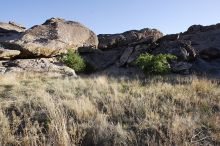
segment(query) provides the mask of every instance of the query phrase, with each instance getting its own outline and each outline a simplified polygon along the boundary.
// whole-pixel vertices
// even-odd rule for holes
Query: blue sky
[[[167,34],[175,33],[185,31],[190,25],[195,24],[209,25],[212,24],[220,23],[220,0],[34,0],[1,0],[1,6],[0,21],[7,22],[11,20],[17,22],[26,26],[26,27],[30,27],[34,25],[43,23],[47,19],[53,17],[61,17],[70,20],[78,21],[85,25],[98,34],[103,33],[118,33],[132,29],[151,28],[156,28]]]

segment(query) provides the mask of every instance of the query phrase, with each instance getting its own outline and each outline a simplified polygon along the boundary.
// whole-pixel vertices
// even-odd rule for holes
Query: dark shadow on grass
[[[202,79],[209,80],[216,83],[220,84],[220,77],[210,74],[192,73],[188,75],[178,74],[174,73],[164,74],[147,74],[149,75],[144,74],[141,70],[135,67],[119,67],[113,66],[109,68],[102,71],[98,71],[90,74],[79,74],[77,75],[81,78],[96,78],[100,76],[105,76],[114,79],[118,80],[120,83],[120,80],[129,81],[137,80],[141,81],[142,84],[145,85],[149,83],[156,82],[162,82],[169,83],[173,85],[178,84],[191,84],[194,78],[195,79]]]
[[[0,85],[0,88],[4,88],[2,92],[0,94],[0,98],[9,98],[9,92],[13,90],[13,85]]]

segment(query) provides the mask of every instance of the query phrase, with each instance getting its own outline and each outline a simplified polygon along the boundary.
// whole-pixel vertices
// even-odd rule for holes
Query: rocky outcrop
[[[39,72],[46,73],[46,72],[63,74],[67,75],[76,76],[75,72],[71,69],[63,64],[57,62],[51,61],[51,57],[59,55],[66,52],[68,48],[69,49],[75,49],[84,48],[84,51],[87,47],[90,50],[96,49],[98,45],[98,38],[95,33],[90,30],[78,22],[68,21],[58,18],[51,18],[41,25],[37,25],[27,30],[20,25],[13,22],[5,23],[0,23],[0,60],[9,60],[7,61],[1,61],[1,65],[0,67],[1,73],[18,72]]]
[[[75,76],[75,72],[66,66],[55,61],[50,57],[58,56],[68,50],[66,49],[74,49],[78,51],[86,61],[89,66],[94,70],[113,70],[125,67],[131,68],[133,66],[133,62],[143,53],[149,53],[154,55],[161,54],[172,54],[177,56],[177,60],[170,62],[171,69],[175,73],[185,74],[196,73],[216,75],[220,77],[220,24],[208,26],[196,25],[191,26],[186,32],[163,36],[161,32],[155,29],[151,29],[147,28],[139,30],[133,30],[118,34],[101,34],[97,37],[94,32],[93,32],[78,22],[68,21],[58,18],[51,18],[41,25],[37,25],[27,30],[22,26],[13,22],[5,23],[0,23],[0,59],[3,65],[0,65],[0,69],[2,73],[19,71],[38,72],[54,72],[62,74],[66,74]]]
[[[139,30],[135,30],[129,31],[119,34],[102,34],[98,35],[99,41],[99,49],[106,50],[104,49],[108,49],[125,46],[134,45],[142,43],[148,44],[149,43],[155,42],[155,41],[163,36],[163,34],[159,31],[155,29],[144,28],[146,29]]]
[[[180,35],[179,39],[183,40],[187,40],[191,41],[191,44],[192,46],[195,50],[198,55],[200,55],[201,52],[203,56],[204,54],[205,56],[205,52],[206,52],[210,52],[207,50],[213,51],[213,48],[218,49],[220,49],[220,24],[215,24],[217,25],[206,26],[198,25],[194,25],[190,27],[189,28],[187,31]],[[208,56],[210,55],[207,53],[207,57]],[[205,50],[207,51],[204,51]],[[212,57],[212,54],[211,55]]]
[[[186,60],[195,58],[195,56],[206,59],[209,58],[209,59],[218,58],[220,57],[219,53],[220,53],[220,24],[215,24],[217,25],[206,26],[198,25],[194,25],[188,28],[187,32],[177,34],[167,35],[158,40],[157,42],[159,45],[154,49],[153,53],[157,54],[160,53],[170,53],[175,55],[181,58]]]
[[[0,71],[2,74],[7,73],[16,73],[20,72],[37,73],[44,73],[57,74],[61,74],[76,77],[75,71],[72,69],[56,61],[56,59],[41,58],[37,59],[20,59],[9,61],[4,61],[0,67]]]
[[[67,49],[73,49],[77,50],[78,48],[83,47],[96,48],[98,44],[98,39],[94,32],[93,32],[78,22],[68,21],[58,18],[53,18],[48,20],[44,23],[42,25],[38,25],[31,28],[22,33],[22,35],[17,39],[11,42],[6,42],[0,43],[7,48],[18,50],[21,52],[18,58],[49,57],[60,55],[61,53],[65,53]]]
[[[152,44],[153,43],[163,36],[163,34],[159,31],[155,29],[151,29],[145,28],[146,29],[129,31],[119,34],[102,34],[98,35],[99,40],[99,44],[98,47],[100,51],[99,52],[95,51],[91,51],[86,53],[81,53],[87,61],[87,62],[91,63],[93,67],[99,70],[103,69],[112,65],[116,65],[120,67],[133,62],[140,54],[145,52],[149,49]]]
[[[195,72],[205,74],[214,74],[214,72],[209,70],[215,70],[215,72],[219,72],[216,70],[220,70],[217,66],[218,59],[220,59],[220,24],[215,24],[217,25],[206,26],[198,25],[194,25],[190,27],[189,28],[186,32],[177,34],[167,35],[161,38],[157,41],[157,45],[155,47],[151,48],[153,54],[168,54],[166,53],[172,54],[177,56],[180,62],[175,65],[177,66],[173,66],[173,70],[176,72],[181,72],[182,68],[187,68],[188,71],[189,69],[193,72]]]

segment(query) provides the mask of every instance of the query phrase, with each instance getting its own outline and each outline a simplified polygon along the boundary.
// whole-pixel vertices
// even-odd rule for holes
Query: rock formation
[[[159,31],[155,29],[151,29],[145,28],[146,29],[128,31],[121,34],[102,34],[98,35],[99,40],[99,44],[98,47],[99,51],[85,52],[81,53],[82,55],[95,69],[100,70],[104,69],[112,65],[116,65],[119,67],[132,63],[140,54],[150,50],[150,46],[160,38],[164,35]]]
[[[172,71],[176,73],[186,74],[195,73],[208,74],[220,77],[220,24],[208,26],[196,25],[191,26],[186,32],[167,35],[164,36],[159,30],[146,28],[139,30],[133,30],[117,34],[101,34],[97,36],[94,32],[90,30],[78,22],[68,21],[58,18],[51,18],[41,25],[37,25],[27,30],[22,26],[13,22],[5,23],[0,23],[0,73],[25,71],[34,72],[53,72],[76,76],[74,71],[57,61],[56,57],[66,52],[67,49],[73,49],[78,51],[89,65],[95,70],[103,71],[104,72],[112,68],[115,70],[125,67],[129,70],[129,68],[133,68],[133,62],[143,53],[150,53],[155,55],[160,54],[173,54],[179,58],[175,61],[171,62]]]
[[[21,53],[16,57],[21,58],[44,57],[51,57],[59,55],[63,52],[64,54],[67,49],[77,49],[81,47],[97,48],[98,43],[98,39],[96,35],[90,30],[78,22],[68,21],[58,18],[51,18],[41,25],[38,25],[31,28],[22,33],[22,35],[18,38],[12,41],[8,42],[0,42],[0,44],[6,48],[14,49],[15,50],[19,50]]]
[[[21,33],[25,31],[25,27],[22,26],[13,22],[5,23],[1,23],[0,21],[0,41],[8,41],[17,39]]]
[[[70,68],[62,67],[65,65],[58,65],[51,62],[46,59],[51,57],[60,55],[61,53],[65,53],[68,49],[89,48],[96,49],[98,45],[98,38],[95,33],[90,30],[78,22],[68,21],[58,18],[51,18],[41,25],[38,25],[26,30],[25,28],[17,24],[11,22],[7,23],[0,23],[0,60],[9,60],[8,63],[4,63],[1,67],[2,73],[6,71],[12,70],[10,64],[13,68],[14,71],[18,70],[38,72],[38,71],[43,72],[60,72],[66,74],[66,70],[73,73],[69,73],[74,75],[74,70],[70,71]],[[21,59],[19,60],[10,61],[13,59]],[[17,67],[17,69],[14,68]]]
[[[18,59],[5,62],[1,62],[0,72],[1,74],[8,73],[28,72],[31,73],[35,72],[40,73],[46,73],[61,74],[65,75],[72,76],[76,77],[75,71],[72,69],[60,63],[54,58],[49,59],[47,58],[39,58],[37,59]]]
[[[220,24],[215,24],[217,25],[206,26],[198,25],[194,25],[190,27],[189,28],[186,32],[177,34],[169,35],[163,37],[157,41],[157,45],[154,49],[153,47],[153,52],[154,54],[163,53],[169,53],[178,56],[179,60],[186,62],[183,64],[191,64],[192,67],[189,66],[191,65],[187,65],[192,73],[193,72],[204,74],[209,74],[213,76],[217,76],[220,77],[220,66],[219,62],[220,56]]]

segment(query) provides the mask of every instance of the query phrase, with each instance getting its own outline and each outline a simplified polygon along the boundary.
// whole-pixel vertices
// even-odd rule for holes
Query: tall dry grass
[[[116,78],[103,76],[94,76],[81,78],[53,77],[38,75],[32,75],[25,74],[21,75],[12,75],[0,76],[0,145],[3,146],[45,146],[49,145],[60,146],[80,145],[87,146],[126,146],[147,145],[151,146],[158,145],[216,145],[220,145],[220,86],[217,82],[206,79],[199,79],[196,77],[185,78],[171,77],[156,77],[144,79],[128,79],[120,77]]]

